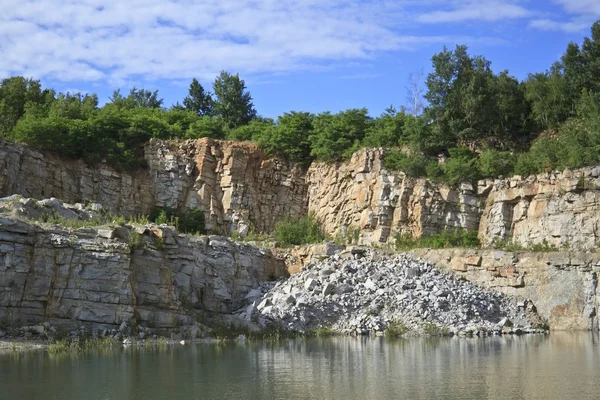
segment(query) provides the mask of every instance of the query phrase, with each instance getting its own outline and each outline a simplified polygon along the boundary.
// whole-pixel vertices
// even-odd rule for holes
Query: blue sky
[[[222,69],[239,74],[245,81],[260,115],[274,117],[290,110],[318,112],[329,110],[334,112],[348,108],[367,107],[372,115],[378,115],[389,105],[399,106],[406,103],[406,87],[410,73],[430,69],[430,57],[445,45],[467,44],[472,54],[486,55],[495,71],[506,69],[521,80],[530,72],[543,71],[558,59],[570,41],[581,42],[593,22],[600,19],[600,0],[371,0],[357,1],[335,0],[76,0],[1,0],[0,5],[0,77],[19,75],[40,79],[44,85],[63,91],[96,92],[104,103],[114,89],[135,87],[159,91],[167,106],[182,99],[192,78],[196,77],[209,91],[215,75]]]

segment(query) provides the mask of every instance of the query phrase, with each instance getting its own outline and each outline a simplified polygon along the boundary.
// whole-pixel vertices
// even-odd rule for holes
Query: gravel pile
[[[432,264],[405,254],[388,257],[375,256],[371,253],[366,255],[356,254],[351,257],[335,255],[323,262],[308,265],[304,271],[285,280],[274,283],[265,283],[247,295],[248,306],[238,312],[242,318],[251,319],[262,325],[273,323],[279,324],[283,329],[304,332],[320,327],[328,327],[340,333],[361,334],[375,334],[383,332],[390,323],[399,321],[413,332],[429,334],[444,333],[467,334],[535,333],[544,332],[538,328],[542,322],[536,313],[534,304],[527,300],[517,300],[458,279],[437,269]]]

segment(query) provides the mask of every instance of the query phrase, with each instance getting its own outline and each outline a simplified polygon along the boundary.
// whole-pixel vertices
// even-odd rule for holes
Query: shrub
[[[388,325],[385,330],[385,337],[388,339],[396,339],[402,336],[408,332],[409,328],[400,320],[392,320]]]
[[[325,237],[319,221],[315,217],[313,213],[299,218],[286,217],[275,225],[275,228],[273,233],[276,240],[284,244],[297,245],[316,243],[323,241]]]
[[[181,211],[169,208],[154,208],[150,213],[148,219],[157,224],[166,224],[174,226],[182,232],[190,234],[201,234],[205,233],[205,223],[204,212],[199,209],[188,209]]]
[[[384,163],[385,167],[390,169],[404,172],[407,176],[414,177],[423,177],[426,173],[427,160],[423,155],[411,153],[409,156],[405,154],[400,150],[390,150],[384,159]]]
[[[396,240],[396,248],[399,250],[404,250],[416,248],[431,248],[435,249],[450,248],[477,248],[481,246],[478,237],[478,231],[470,230],[452,229],[454,230],[445,230],[439,233],[433,234],[428,236],[424,236],[419,239],[413,239],[407,234],[397,233],[395,238]]]
[[[499,151],[492,149],[483,152],[479,157],[479,168],[482,178],[496,178],[500,176],[506,176],[511,173],[515,163],[515,156],[509,152]]]
[[[449,149],[450,156],[443,168],[445,173],[445,180],[452,185],[464,181],[473,182],[479,179],[479,171],[477,163],[477,159],[469,149],[462,147]]]

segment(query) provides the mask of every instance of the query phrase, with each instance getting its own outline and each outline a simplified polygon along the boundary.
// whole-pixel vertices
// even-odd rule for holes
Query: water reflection
[[[130,347],[107,352],[70,356],[54,356],[41,352],[25,353],[0,356],[0,393],[2,399],[243,399],[429,399],[433,398],[450,399],[535,399],[596,399],[599,388],[600,353],[597,336],[590,334],[555,334],[548,336],[534,336],[476,339],[452,338],[428,339],[416,338],[390,342],[380,338],[340,338],[284,341],[277,343],[252,343],[221,346],[202,345],[144,348]]]

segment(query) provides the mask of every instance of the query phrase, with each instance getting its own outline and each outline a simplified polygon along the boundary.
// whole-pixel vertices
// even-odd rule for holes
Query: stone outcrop
[[[245,303],[245,296],[262,282],[276,279],[288,275],[283,262],[274,258],[269,250],[232,242],[220,236],[185,236],[165,227],[149,226],[105,226],[89,228],[67,229],[56,226],[33,224],[0,216],[0,320],[3,326],[50,323],[54,326],[62,325],[72,329],[78,326],[111,329],[118,328],[124,323],[129,326],[139,326],[168,331],[195,324],[195,312],[200,311],[230,313]]]
[[[566,170],[560,173],[553,172],[525,178],[519,177],[491,182],[480,182],[480,191],[485,202],[479,229],[479,234],[483,244],[488,245],[494,242],[514,242],[527,247],[542,244],[559,248],[566,248],[576,250],[586,250],[598,248],[600,241],[600,167],[591,167],[572,171]]]
[[[444,250],[418,249],[411,252],[413,256],[423,258],[452,273],[457,277],[466,279],[472,282],[509,295],[531,300],[536,305],[539,315],[548,321],[552,330],[598,330],[599,326],[597,313],[600,302],[600,291],[597,280],[600,269],[600,254],[587,252],[507,252],[500,250],[478,250],[450,249]]]
[[[0,140],[0,197],[15,194],[37,198],[54,197],[70,203],[98,202],[111,212],[126,216],[146,214],[154,207],[187,208],[200,208],[205,212],[207,229],[213,232],[228,234],[234,231],[247,232],[250,228],[259,231],[271,231],[276,221],[286,215],[297,216],[305,213],[306,188],[303,170],[276,159],[270,159],[254,144],[201,139],[176,143],[152,140],[145,146],[145,156],[149,168],[133,172],[120,172],[103,163],[91,168],[81,161],[62,160],[15,143]]]
[[[286,215],[297,216],[312,212],[321,220],[327,233],[351,242],[364,244],[393,242],[396,233],[418,237],[453,228],[478,230],[482,243],[515,242],[524,246],[543,245],[580,250],[595,249],[600,241],[599,223],[600,197],[600,167],[506,179],[481,181],[476,185],[464,183],[453,187],[428,180],[407,178],[403,173],[386,170],[383,165],[384,149],[362,149],[347,162],[335,164],[313,163],[307,171],[276,158],[268,158],[255,144],[204,139],[179,142],[151,141],[144,148],[148,169],[128,173],[116,171],[104,163],[92,168],[79,161],[62,160],[11,142],[0,141],[0,195],[20,194],[27,197],[55,197],[68,202],[98,202],[112,212],[124,215],[146,214],[152,207],[199,208],[205,212],[207,228],[212,232],[227,234],[237,231],[243,235],[250,230],[270,232],[277,221]]]
[[[144,148],[153,185],[148,189],[154,193],[156,206],[178,208],[199,208],[205,211],[207,229],[228,234],[234,231],[244,233],[251,229],[260,232],[269,232],[273,230],[275,222],[287,215],[296,216],[305,214],[306,186],[304,182],[304,171],[278,159],[269,159],[255,144],[220,141],[209,139],[176,143],[152,141]]]
[[[414,238],[438,232],[444,229],[478,229],[480,216],[484,200],[476,194],[476,188],[469,184],[463,184],[456,187],[433,183],[423,179],[409,179],[402,173],[386,170],[383,165],[384,150],[380,149],[358,151],[347,163],[334,164],[314,163],[307,172],[308,196],[308,209],[322,222],[326,232],[361,244],[382,243],[393,241],[395,233],[406,234]]]

